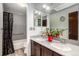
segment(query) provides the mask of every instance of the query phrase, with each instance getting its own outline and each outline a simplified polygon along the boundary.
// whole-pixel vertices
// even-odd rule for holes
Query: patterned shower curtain
[[[3,47],[2,51],[3,49],[2,54],[3,56],[6,55],[13,53],[14,53],[13,41],[12,40],[12,35],[13,23],[13,14],[12,13],[4,12],[3,15]]]

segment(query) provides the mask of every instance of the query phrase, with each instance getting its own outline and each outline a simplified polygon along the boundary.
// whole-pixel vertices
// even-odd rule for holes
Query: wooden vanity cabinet
[[[41,52],[41,56],[52,56],[53,54],[53,52],[47,48],[43,46],[41,46],[42,48]]]
[[[54,51],[51,50],[43,46],[38,43],[36,43],[36,42],[31,40],[31,56],[63,56],[59,54]]]
[[[41,52],[43,53],[40,55],[45,56],[63,56],[59,54],[54,51],[51,50],[43,46],[41,46],[42,48]]]
[[[40,51],[41,53],[41,48],[39,44],[33,41],[31,41],[31,56],[40,56],[41,55]]]

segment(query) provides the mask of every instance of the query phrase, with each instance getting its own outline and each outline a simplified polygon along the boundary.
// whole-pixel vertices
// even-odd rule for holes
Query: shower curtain
[[[11,14],[13,13],[3,12],[3,47],[2,51],[3,49],[2,54],[3,56],[6,55],[14,53],[13,41],[12,40],[12,35],[13,23],[13,14]]]

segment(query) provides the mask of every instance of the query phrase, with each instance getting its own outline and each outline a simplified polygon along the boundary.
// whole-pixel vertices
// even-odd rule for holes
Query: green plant
[[[65,29],[58,30],[60,29],[56,28],[58,29],[52,29],[46,28],[46,33],[47,37],[49,35],[56,37],[58,34],[58,36],[63,34],[63,31],[67,30]]]

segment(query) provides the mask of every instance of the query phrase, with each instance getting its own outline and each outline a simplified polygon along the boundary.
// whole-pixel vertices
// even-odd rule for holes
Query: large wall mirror
[[[43,14],[44,13],[39,14],[39,11],[37,14],[34,10],[34,26],[37,27],[42,27],[40,26],[44,27],[47,27],[47,15]]]
[[[34,26],[41,26],[41,15],[34,14]]]
[[[69,39],[74,40],[78,40],[78,11],[73,12],[69,13]]]
[[[47,26],[47,16],[42,16],[42,26],[45,27]]]

